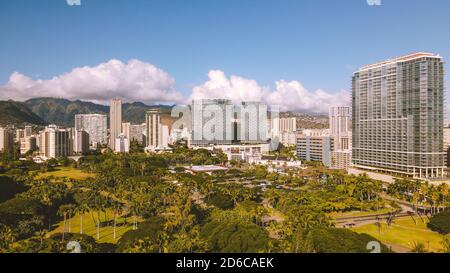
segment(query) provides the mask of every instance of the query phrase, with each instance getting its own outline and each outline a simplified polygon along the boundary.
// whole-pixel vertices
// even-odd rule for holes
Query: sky
[[[234,100],[261,100],[281,105],[283,110],[323,112],[332,104],[348,104],[352,72],[363,65],[418,51],[432,52],[450,59],[450,0],[381,0],[381,5],[368,5],[367,0],[128,0],[81,0],[81,6],[69,6],[65,0],[1,0],[0,8],[0,99],[26,100],[31,97],[50,96],[87,100],[102,103],[115,96],[123,97],[125,101],[142,101],[148,103],[188,103],[191,99],[222,96]]]

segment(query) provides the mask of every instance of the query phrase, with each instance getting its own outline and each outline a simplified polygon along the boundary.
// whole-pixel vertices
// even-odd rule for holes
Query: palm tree
[[[89,211],[89,207],[85,204],[79,204],[75,209],[75,213],[77,213],[80,217],[80,234],[83,234],[83,215]]]
[[[41,230],[37,232],[36,231],[35,235],[40,241],[40,247],[42,247],[44,239],[45,239],[47,231],[45,230]]]
[[[419,242],[415,242],[412,249],[411,248],[411,252],[416,253],[425,253],[426,251],[425,245],[424,244]]]
[[[420,197],[420,193],[416,191],[416,192],[413,193],[413,201],[416,214],[418,214],[418,202]]]
[[[76,205],[72,204],[68,205],[67,205],[68,221],[68,232],[71,233],[71,226],[72,216],[75,212],[76,208]]]
[[[9,249],[11,245],[15,242],[16,238],[16,234],[10,227],[6,226],[5,225],[2,229],[0,225],[0,248],[7,249]]]
[[[62,240],[63,242],[65,238],[67,218],[69,207],[69,205],[61,205],[57,213],[58,216],[64,217],[63,231]]]
[[[443,247],[443,252],[446,253],[450,253],[450,235],[446,235],[442,237],[444,238],[443,239],[441,243]]]
[[[120,202],[114,201],[112,205],[113,206],[114,214],[114,233],[113,231],[114,240],[116,240],[116,233],[117,219],[117,215],[121,212],[122,208],[122,204]]]

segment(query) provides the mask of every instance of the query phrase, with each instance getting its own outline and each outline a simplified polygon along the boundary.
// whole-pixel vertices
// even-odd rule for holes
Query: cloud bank
[[[71,72],[57,76],[49,80],[36,80],[17,72],[13,73],[7,83],[0,87],[0,100],[10,99],[23,101],[31,98],[42,97],[54,97],[72,100],[83,100],[106,104],[114,97],[119,97],[126,102],[140,101],[148,104],[159,103],[183,103],[190,104],[193,99],[214,98],[224,98],[229,99],[236,103],[243,101],[261,101],[271,105],[279,105],[282,111],[296,111],[314,113],[327,113],[330,106],[335,105],[350,105],[350,96],[345,92],[334,94],[328,93],[322,90],[312,91],[307,90],[299,81],[288,81],[280,80],[276,82],[274,90],[268,87],[262,86],[256,81],[238,76],[228,76],[221,70],[211,70],[208,74],[208,80],[192,88],[191,94],[185,97],[176,90],[175,79],[164,71],[151,64],[136,60],[130,60],[127,64],[115,59],[92,67],[87,66],[73,69]]]
[[[229,99],[236,103],[243,101],[263,101],[270,105],[278,105],[282,111],[296,111],[314,113],[327,113],[330,106],[343,105],[350,105],[350,96],[347,92],[342,91],[337,94],[333,94],[320,90],[312,92],[308,90],[298,81],[287,81],[281,80],[276,82],[275,90],[270,90],[270,88],[259,85],[256,81],[236,76],[227,77],[223,71],[217,70],[213,70],[208,73],[209,80],[202,84],[193,88],[192,94],[188,101],[195,99],[207,99],[220,98]]]
[[[16,72],[11,75],[7,84],[0,87],[0,99],[5,99],[24,100],[37,97],[52,97],[65,98],[71,100],[86,100],[101,103],[105,103],[113,97],[119,97],[128,102],[140,101],[148,103],[163,102],[178,102],[182,101],[182,95],[175,90],[175,80],[166,72],[148,63],[142,62],[138,60],[130,60],[127,64],[117,60],[111,60],[94,67],[87,66],[73,69],[71,72],[55,77],[49,80],[34,80],[22,74]]]

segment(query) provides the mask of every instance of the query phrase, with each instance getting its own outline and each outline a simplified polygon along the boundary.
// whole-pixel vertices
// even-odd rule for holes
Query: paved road
[[[374,224],[383,220],[388,221],[388,219],[392,217],[392,213],[387,213],[383,214],[374,214],[361,216],[343,217],[335,219],[335,225],[338,227],[354,227],[361,226],[369,224]],[[410,216],[411,213],[414,213],[413,206],[405,202],[406,203],[397,203],[400,207],[400,209],[394,213],[395,217],[401,217]],[[389,200],[389,199],[383,197],[384,199]],[[395,202],[395,200],[390,200]]]

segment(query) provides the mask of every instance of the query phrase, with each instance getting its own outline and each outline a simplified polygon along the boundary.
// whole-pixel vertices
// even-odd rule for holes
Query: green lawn
[[[94,174],[88,173],[86,173],[78,169],[71,167],[56,167],[55,170],[44,173],[40,173],[37,178],[47,178],[53,176],[56,178],[64,178],[80,180],[86,180],[86,179],[94,176]]]
[[[89,212],[83,215],[83,233],[92,237],[97,240],[98,243],[111,243],[115,244],[121,237],[124,233],[132,229],[132,225],[133,219],[128,217],[126,224],[125,219],[121,217],[117,219],[116,238],[115,241],[113,235],[114,231],[113,226],[113,213],[109,211],[107,213],[108,225],[105,221],[103,212],[101,213],[100,218],[102,222],[101,224],[99,241],[97,238],[97,231],[96,224],[92,218],[92,216]],[[66,228],[66,232],[69,232],[69,221],[71,228],[71,233],[80,233],[80,216],[78,215],[67,221]],[[62,221],[56,225],[57,227],[56,229],[51,231],[48,235],[51,235],[57,233],[62,233],[64,229],[64,221]],[[94,218],[97,222],[97,213],[94,212]]]
[[[382,223],[381,231],[380,234],[378,228],[375,224],[371,224],[354,228],[351,230],[361,233],[365,233],[370,235],[387,244],[411,250],[414,246],[415,243],[424,243],[427,252],[439,252],[443,249],[441,243],[442,239],[441,235],[430,230],[426,226],[419,217],[415,217],[417,225],[414,222],[411,217],[404,217],[396,220],[390,227],[386,223]]]

